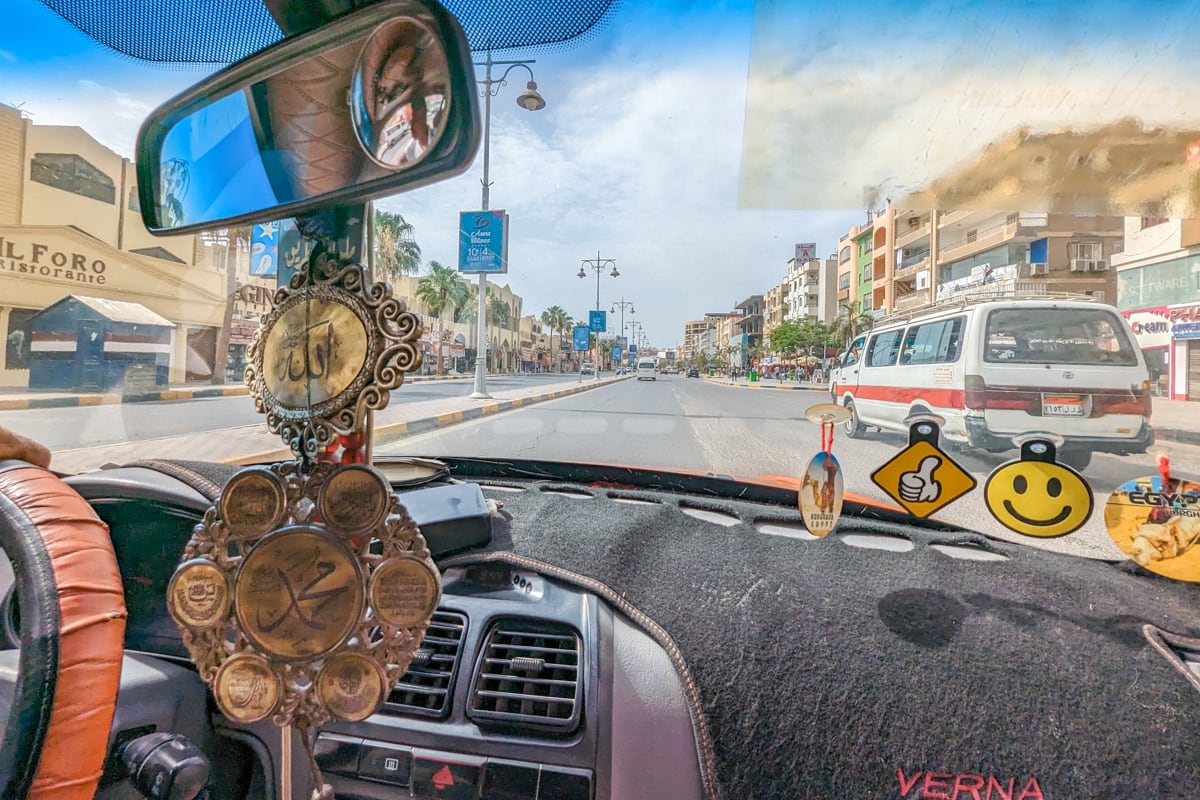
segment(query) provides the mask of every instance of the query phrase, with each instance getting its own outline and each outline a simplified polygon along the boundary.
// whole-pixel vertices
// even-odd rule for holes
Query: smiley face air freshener
[[[991,473],[984,486],[985,502],[992,515],[1008,529],[1023,535],[1040,538],[1057,538],[1074,532],[1084,525],[1093,510],[1094,500],[1091,489],[1079,473],[1055,460],[1057,449],[1052,435],[1030,435],[1019,439],[1021,459],[1002,464]]]
[[[844,483],[839,463],[832,453],[834,426],[849,419],[849,412],[840,406],[828,402],[809,407],[804,414],[808,419],[821,425],[821,451],[811,460],[803,474],[799,491],[798,504],[806,527],[813,536],[823,537],[832,531],[841,513],[843,503]]]

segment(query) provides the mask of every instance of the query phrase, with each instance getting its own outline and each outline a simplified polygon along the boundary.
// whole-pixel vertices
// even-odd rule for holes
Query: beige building
[[[682,361],[692,358],[701,351],[701,340],[706,332],[716,327],[716,322],[708,315],[705,319],[685,322],[683,342],[680,357]]]

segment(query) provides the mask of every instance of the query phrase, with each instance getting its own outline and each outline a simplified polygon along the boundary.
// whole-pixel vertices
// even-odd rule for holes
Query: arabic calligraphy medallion
[[[282,407],[300,410],[321,405],[337,397],[350,388],[362,371],[368,344],[367,322],[360,311],[344,298],[331,292],[325,295],[305,293],[294,295],[278,309],[279,315],[265,337],[263,348],[264,372],[263,377],[266,388]]]
[[[318,676],[316,683],[318,695],[334,716],[342,720],[354,722],[363,720],[375,712],[386,698],[387,686],[387,675],[375,660],[356,652],[345,652],[334,656],[327,661]]]
[[[281,694],[281,683],[267,660],[257,655],[246,654],[232,657],[223,663],[217,672],[213,685],[214,695],[223,713],[232,720],[242,723],[251,723],[264,719],[278,706]]]
[[[234,537],[254,538],[263,535],[278,525],[286,510],[286,490],[280,478],[266,468],[249,468],[240,472],[229,481],[221,495],[220,504],[221,516]]]
[[[230,600],[229,584],[225,576],[211,561],[196,559],[183,563],[172,577],[168,585],[167,600],[170,612],[174,617],[190,627],[200,629],[212,627],[220,623],[228,611]]]
[[[390,485],[377,471],[364,465],[349,465],[335,472],[324,482],[318,500],[318,504],[322,518],[335,530],[352,535],[358,535],[376,526],[386,514],[391,493]]]

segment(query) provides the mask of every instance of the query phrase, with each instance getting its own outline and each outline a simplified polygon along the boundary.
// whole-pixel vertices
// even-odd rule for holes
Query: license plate
[[[1044,396],[1042,404],[1042,416],[1059,416],[1080,417],[1084,416],[1084,407],[1083,398],[1079,396]]]

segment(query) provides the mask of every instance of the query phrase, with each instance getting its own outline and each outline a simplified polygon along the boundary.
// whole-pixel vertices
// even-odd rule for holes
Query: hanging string
[[[1173,486],[1170,471],[1170,463],[1168,455],[1162,454],[1158,456],[1157,461],[1159,472],[1162,479],[1162,489],[1169,492]]]
[[[831,454],[834,435],[834,430],[835,426],[833,421],[825,420],[821,424],[821,447],[823,452],[827,454]]]

